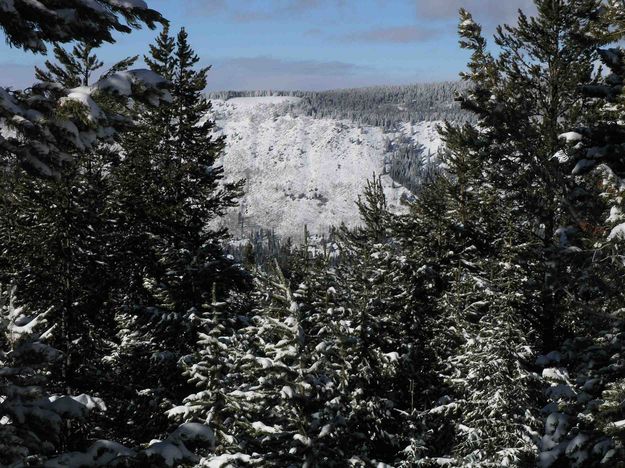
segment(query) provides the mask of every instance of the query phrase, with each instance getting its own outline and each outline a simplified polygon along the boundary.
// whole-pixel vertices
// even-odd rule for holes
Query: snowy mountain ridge
[[[360,126],[347,120],[290,115],[288,105],[297,104],[301,98],[289,96],[234,97],[227,100],[214,99],[212,116],[216,121],[217,133],[226,135],[227,148],[221,162],[228,180],[246,179],[245,192],[241,200],[240,209],[233,209],[227,216],[226,223],[234,237],[242,238],[258,228],[273,229],[279,236],[301,238],[305,225],[312,234],[325,233],[330,227],[344,223],[349,226],[358,225],[359,219],[356,202],[368,179],[375,174],[384,174],[389,142],[400,137],[418,142],[428,151],[435,153],[441,144],[436,128],[437,122],[421,122],[401,125],[399,133],[386,133],[379,127]],[[383,175],[382,180],[390,208],[395,211],[406,210],[402,200],[411,194],[387,175]]]

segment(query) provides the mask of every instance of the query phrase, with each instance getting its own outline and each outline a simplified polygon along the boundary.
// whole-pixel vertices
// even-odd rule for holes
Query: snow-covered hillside
[[[342,223],[353,225],[359,221],[355,203],[368,178],[383,173],[387,140],[398,136],[386,134],[379,127],[359,127],[351,122],[289,115],[286,109],[288,104],[296,104],[300,98],[271,96],[238,98],[226,100],[213,100],[214,115],[219,131],[227,136],[227,148],[222,162],[228,179],[246,178],[247,182],[240,210],[232,210],[227,221],[234,237],[245,236],[253,229],[262,228],[273,229],[281,236],[301,237],[305,224],[311,233],[324,233],[330,226]],[[402,131],[407,136],[412,136],[429,149],[435,151],[440,143],[433,122],[424,122],[414,125],[404,125]],[[401,199],[408,192],[386,176],[382,176],[391,209],[402,210]]]
[[[431,121],[429,122],[420,122],[416,124],[405,123],[401,127],[401,134],[403,135],[410,136],[413,141],[423,146],[426,152],[434,154],[438,151],[441,145],[441,141],[438,133],[437,126],[442,123],[438,121]]]

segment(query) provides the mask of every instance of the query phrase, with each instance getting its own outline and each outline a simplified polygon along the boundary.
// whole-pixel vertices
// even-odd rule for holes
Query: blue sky
[[[170,20],[172,32],[186,26],[192,44],[204,64],[213,66],[209,81],[209,90],[234,89],[326,89],[385,84],[401,84],[455,79],[467,60],[467,53],[458,48],[456,32],[457,12],[461,6],[469,9],[489,33],[498,22],[513,22],[517,8],[532,11],[532,0],[146,0],[149,6],[160,11]],[[32,67],[45,59],[1,44],[0,49],[0,84],[23,87],[32,83]],[[98,53],[105,62],[111,63],[128,55],[145,53],[158,32],[141,29],[129,35],[117,35],[117,44],[104,46]]]

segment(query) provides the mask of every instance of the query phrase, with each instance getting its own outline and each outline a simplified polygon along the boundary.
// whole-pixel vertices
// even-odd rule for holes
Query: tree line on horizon
[[[242,97],[288,96],[302,98],[298,103],[285,103],[280,106],[283,112],[296,116],[309,116],[315,118],[330,118],[340,120],[350,120],[361,126],[374,126],[383,128],[387,132],[396,132],[406,123],[412,124],[423,121],[464,121],[472,118],[472,114],[462,109],[454,99],[460,94],[468,89],[464,81],[445,81],[430,83],[419,83],[411,85],[378,86],[320,91],[278,91],[270,90],[248,91],[215,91],[207,93],[207,98],[225,100]]]

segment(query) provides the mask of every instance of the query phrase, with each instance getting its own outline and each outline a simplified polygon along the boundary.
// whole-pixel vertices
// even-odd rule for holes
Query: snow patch
[[[610,235],[609,233],[608,239],[609,241],[616,240],[625,240],[625,223],[621,223],[623,224],[618,225],[612,229]]]
[[[359,225],[360,219],[356,203],[368,179],[384,173],[384,162],[388,140],[400,135],[386,133],[379,127],[362,127],[350,121],[289,115],[288,107],[299,102],[300,98],[284,96],[234,98],[227,100],[213,100],[212,118],[216,119],[217,133],[226,136],[226,153],[220,161],[229,180],[247,180],[240,206],[229,212],[225,221],[234,237],[244,238],[252,231],[260,228],[271,229],[283,237],[302,238],[304,225],[312,235],[326,233],[330,227],[344,223],[349,226]],[[441,144],[436,128],[438,122],[421,122],[413,125],[405,124],[400,128],[400,134],[424,145],[426,152],[436,153]],[[411,195],[408,191],[384,174],[382,181],[389,208],[397,213],[407,209],[403,199]]]
[[[569,132],[559,135],[559,139],[563,139],[568,143],[572,143],[577,142],[582,140],[582,135],[576,132]]]

